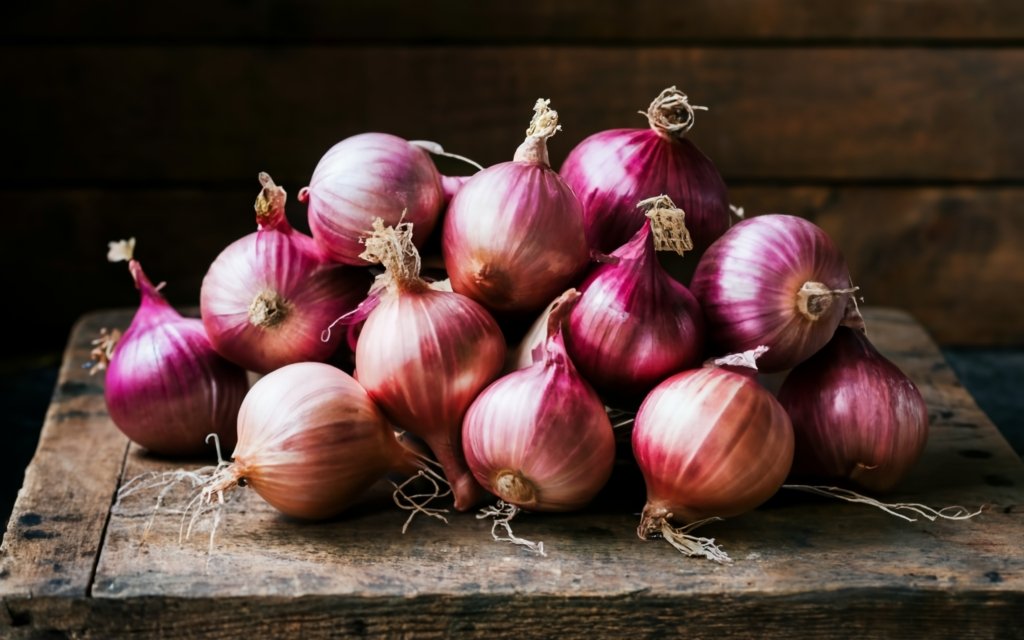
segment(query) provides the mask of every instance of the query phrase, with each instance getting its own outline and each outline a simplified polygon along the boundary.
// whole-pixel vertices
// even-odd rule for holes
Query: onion
[[[720,359],[712,366],[678,373],[659,384],[645,399],[636,417],[632,437],[633,451],[647,486],[647,501],[637,533],[643,540],[660,535],[688,555],[703,555],[715,559],[726,559],[708,540],[687,535],[688,528],[674,529],[668,522],[675,520],[693,525],[715,518],[735,516],[755,508],[774,494],[782,484],[790,470],[793,457],[794,439],[791,423],[783,408],[769,392],[758,384],[753,376],[737,372],[721,365],[733,364],[732,359]]]
[[[454,290],[468,296],[495,311],[534,311],[548,303],[585,269],[589,256],[583,229],[582,209],[571,189],[549,165],[546,141],[559,129],[557,113],[549,109],[547,100],[539,100],[525,140],[516,151],[513,161],[492,166],[472,176],[451,201],[444,222],[442,244],[444,260]]]
[[[734,226],[708,249],[698,265],[690,286],[705,314],[711,341],[724,352],[746,351],[762,344],[771,348],[757,363],[762,372],[771,373],[791,368],[811,356],[829,340],[842,319],[850,297],[856,289],[850,286],[850,275],[843,256],[824,231],[809,221],[790,215],[770,214],[748,219]]]
[[[306,519],[324,519],[338,514],[360,497],[368,488],[390,472],[406,475],[415,473],[422,465],[415,455],[400,444],[381,412],[358,382],[347,374],[329,365],[320,363],[296,363],[278,369],[260,379],[246,395],[238,417],[238,443],[233,454],[233,462],[221,471],[205,489],[207,497],[237,485],[250,486],[277,510],[291,517]]]
[[[779,391],[778,399],[792,420],[795,436],[794,475],[831,480],[847,480],[870,491],[883,492],[893,489],[919,458],[927,440],[928,428],[928,406],[911,380],[878,352],[863,333],[841,325],[825,347],[790,372]]]
[[[382,133],[365,133],[350,137],[334,145],[321,159],[315,169],[309,186],[300,192],[299,201],[308,201],[309,225],[316,243],[336,262],[364,267],[367,263],[359,257],[363,250],[359,240],[371,232],[374,218],[381,218],[390,226],[402,220],[414,224],[414,243],[420,247],[428,238],[446,201],[446,196],[441,177],[426,150],[399,137]],[[452,180],[446,187],[453,190],[458,184]]]
[[[560,297],[549,317],[548,337],[542,359],[531,366],[502,377],[484,390],[467,410],[462,429],[462,441],[467,462],[479,484],[505,502],[520,508],[539,511],[567,511],[582,508],[600,491],[610,477],[615,457],[615,445],[612,427],[601,400],[577,372],[566,352],[562,339],[561,324],[580,294],[571,289]]]
[[[672,249],[680,255],[692,247],[683,214],[666,195],[642,201],[637,207],[647,210],[647,221],[630,241],[615,251],[587,277],[581,287],[582,297],[571,313],[565,340],[568,353],[582,374],[607,399],[633,407],[660,381],[669,375],[698,364],[702,353],[704,325],[702,314],[695,298],[685,287],[671,278],[658,262],[655,250]]]
[[[335,318],[355,308],[364,297],[370,283],[369,272],[333,264],[322,254],[311,238],[294,230],[285,218],[285,192],[264,172],[259,177],[263,188],[256,201],[258,231],[236,241],[223,250],[210,267],[202,283],[200,305],[203,322],[214,348],[226,358],[252,371],[266,373],[284,365],[302,361],[326,361],[337,349],[342,339],[321,341],[321,330]]]
[[[366,241],[365,260],[383,263],[385,271],[380,278],[380,301],[366,319],[356,349],[357,376],[370,395],[395,423],[423,440],[440,462],[454,494],[456,510],[470,509],[484,495],[466,465],[461,446],[461,424],[466,410],[480,391],[496,378],[502,369],[506,348],[499,326],[483,307],[461,294],[433,288],[420,278],[420,257],[412,243],[412,228],[407,222],[387,229],[379,219],[374,223],[375,231]]]
[[[712,162],[690,141],[684,137],[694,124],[694,111],[706,108],[690,105],[687,96],[673,86],[666,89],[651,103],[646,113],[650,127],[646,129],[616,129],[596,133],[583,140],[571,151],[562,166],[560,173],[578,196],[583,206],[587,240],[590,247],[603,252],[609,252],[627,242],[645,223],[644,216],[634,207],[637,201],[665,193],[686,212],[686,223],[692,235],[697,257],[730,226],[730,212],[725,183]]]
[[[141,303],[130,325],[118,342],[107,366],[105,396],[108,412],[115,425],[132,441],[155,453],[174,456],[197,455],[206,452],[205,437],[212,432],[230,447],[236,440],[235,421],[248,385],[244,370],[227,361],[214,351],[199,319],[182,317],[167,301],[145,275],[140,264],[132,258],[135,243],[134,239],[111,244],[110,261],[128,260],[130,271],[141,294]]]

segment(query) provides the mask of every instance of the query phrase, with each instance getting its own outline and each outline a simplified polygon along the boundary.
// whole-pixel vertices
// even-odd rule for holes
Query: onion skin
[[[737,516],[756,507],[773,495],[782,484],[791,468],[794,442],[790,419],[776,400],[750,376],[719,368],[713,367],[687,371],[674,375],[657,386],[644,401],[636,417],[632,438],[633,450],[645,480],[648,498],[643,520],[672,518],[681,522],[695,522],[704,518]]]
[[[505,343],[497,323],[482,307],[460,294],[434,290],[423,285],[383,295],[379,304],[365,321],[356,350],[356,366],[360,382],[392,421],[425,441],[441,464],[455,496],[455,509],[468,510],[482,498],[482,492],[466,465],[462,452],[461,425],[466,410],[481,390],[499,375],[505,358]]]
[[[588,504],[607,482],[614,464],[615,446],[613,430],[602,401],[575,369],[566,352],[560,334],[548,339],[544,358],[531,366],[506,375],[487,387],[471,405],[463,422],[462,440],[467,462],[478,483],[505,502],[524,509],[539,511],[569,511],[579,509]]]
[[[250,486],[278,511],[295,518],[317,520],[337,515],[359,498],[367,489],[390,472],[412,475],[420,465],[414,455],[399,444],[382,413],[355,379],[330,365],[319,363],[298,363],[283,367],[260,379],[245,397],[238,418],[238,444],[233,453],[232,477]]]
[[[704,312],[711,341],[722,352],[742,352],[764,344],[770,349],[758,362],[758,367],[764,374],[790,369],[809,357],[828,342],[844,315],[846,305],[852,293],[850,275],[843,256],[825,232],[809,221],[791,215],[767,214],[745,220],[734,226],[704,253],[689,286]],[[817,283],[822,294],[808,295],[800,291],[807,283]],[[801,300],[809,307],[801,311]]]
[[[151,284],[136,261],[131,261],[129,267],[141,292],[141,304],[129,327],[119,341],[106,373],[105,398],[110,418],[129,439],[154,453],[169,456],[187,456],[211,453],[205,441],[207,434],[216,433],[225,447],[233,446],[236,440],[236,418],[248,386],[245,371],[215,353],[200,320],[182,317]]]
[[[365,297],[372,280],[368,271],[337,265],[328,261],[311,238],[294,230],[284,217],[284,193],[281,189],[278,210],[268,219],[261,219],[259,230],[236,241],[223,250],[213,262],[203,280],[200,296],[200,307],[204,325],[216,350],[223,356],[249,370],[264,373],[295,362],[329,360],[344,340],[343,332],[335,332],[329,341],[321,340],[321,333],[331,322],[355,308]]]
[[[779,391],[779,401],[791,417],[796,437],[793,475],[829,480],[846,480],[874,492],[886,492],[895,488],[920,457],[927,440],[928,430],[928,412],[926,403],[915,385],[902,371],[878,352],[863,333],[841,325],[826,346],[790,372]]]
[[[397,136],[381,133],[365,133],[350,137],[334,145],[321,159],[315,169],[309,186],[300,193],[300,200],[309,202],[308,217],[313,237],[324,252],[334,261],[355,266],[366,266],[367,262],[359,257],[363,250],[360,239],[372,232],[372,223],[375,218],[382,218],[388,226],[403,220],[414,224],[414,243],[420,247],[429,236],[446,201],[446,196],[440,175],[426,151]],[[448,189],[457,188],[453,182]]]
[[[630,241],[611,254],[613,260],[598,265],[581,285],[582,297],[571,313],[566,334],[566,347],[572,360],[583,375],[605,398],[616,402],[618,406],[636,406],[653,387],[668,375],[699,364],[703,348],[704,322],[701,310],[694,296],[682,285],[671,278],[658,262],[649,220],[641,228]]]

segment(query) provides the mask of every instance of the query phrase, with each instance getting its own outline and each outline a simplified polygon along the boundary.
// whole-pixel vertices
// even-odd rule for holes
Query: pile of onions
[[[508,504],[532,511],[569,511],[581,508],[591,501],[608,480],[614,463],[615,445],[612,427],[601,399],[576,370],[566,352],[562,339],[562,323],[581,295],[571,288],[557,300],[548,318],[548,336],[541,359],[532,365],[504,376],[486,388],[471,405],[463,421],[462,440],[467,462],[477,481],[486,489]]]
[[[862,332],[841,325],[825,347],[789,372],[779,392],[778,399],[791,417],[796,440],[793,474],[818,480],[847,481],[873,492],[888,492],[899,483],[922,453],[928,434],[928,406],[911,380],[878,352]]]
[[[258,176],[263,187],[255,203],[258,231],[236,241],[223,250],[210,267],[202,283],[200,305],[203,322],[213,346],[221,355],[249,370],[262,373],[296,362],[328,360],[340,345],[340,336],[328,341],[321,340],[321,332],[331,321],[355,308],[363,299],[370,284],[370,277],[367,271],[330,263],[311,238],[294,230],[287,221],[285,214],[286,193],[264,172]]]
[[[401,221],[411,223],[415,228],[414,243],[420,247],[429,236],[448,197],[440,175],[426,150],[397,136],[381,133],[366,133],[350,137],[336,144],[321,158],[314,171],[309,186],[299,192],[299,201],[308,202],[308,220],[314,239],[330,258],[343,264],[366,266],[366,262],[359,257],[363,250],[360,240],[371,232],[373,221],[378,218],[393,226]]]
[[[592,271],[581,286],[582,298],[572,311],[566,335],[566,348],[576,366],[604,397],[619,405],[635,407],[655,385],[670,374],[692,367],[700,362],[704,336],[703,318],[696,299],[685,287],[670,277],[657,261],[656,250],[672,250],[680,255],[693,247],[681,212],[666,195],[641,201],[636,207],[646,211],[646,221],[632,239],[614,252]]]
[[[768,373],[789,369],[810,357],[828,342],[843,318],[848,303],[856,288],[850,286],[851,278],[842,254],[824,231],[807,220],[790,215],[766,214],[739,222],[710,247],[700,260],[690,286],[705,314],[711,340],[720,352],[743,352],[764,344],[770,349],[758,362],[758,369]]]
[[[211,346],[200,320],[182,317],[167,301],[145,275],[140,264],[132,258],[134,239],[111,244],[110,261],[128,260],[130,272],[141,295],[141,303],[130,325],[114,348],[106,373],[105,396],[108,412],[113,422],[128,438],[152,452],[170,456],[198,455],[209,451],[205,444],[206,435],[214,433],[230,447],[236,441],[235,423],[240,406],[248,388],[245,371],[218,355]]]
[[[661,536],[686,555],[702,555],[715,560],[728,559],[709,539],[691,537],[687,531],[709,519],[736,516],[759,506],[782,486],[793,461],[794,437],[790,420],[780,403],[755,380],[753,360],[763,352],[762,348],[736,357],[722,358],[703,368],[680,372],[661,383],[647,396],[636,416],[632,438],[633,450],[647,487],[647,499],[637,534],[643,539]],[[690,526],[677,529],[670,524],[673,520]],[[750,373],[739,373],[745,365]]]
[[[379,279],[380,301],[366,319],[356,349],[356,374],[359,381],[393,422],[422,439],[440,462],[454,495],[456,510],[468,510],[483,498],[482,492],[466,465],[461,446],[461,427],[464,414],[479,392],[497,377],[503,366],[506,350],[504,339],[498,325],[483,307],[461,294],[432,287],[420,277],[420,257],[412,242],[412,224],[406,223],[387,228],[379,218],[374,223],[374,232],[365,242],[364,260],[382,264],[386,270]]]
[[[504,312],[536,311],[548,303],[569,285],[586,267],[589,257],[584,233],[582,208],[572,190],[550,166],[546,141],[559,129],[557,113],[549,108],[547,100],[538,100],[526,138],[516,151],[513,161],[492,166],[472,176],[452,199],[445,217],[442,241],[444,260],[454,290],[472,298],[492,310]]]
[[[603,252],[609,252],[627,242],[645,223],[643,215],[634,208],[637,201],[665,193],[686,213],[687,226],[692,234],[697,256],[729,228],[730,212],[725,183],[712,162],[685,136],[694,124],[694,111],[705,107],[690,105],[687,96],[673,86],[662,91],[651,103],[646,113],[649,124],[648,129],[615,129],[592,134],[570,152],[559,172],[579,198],[583,206],[586,235],[589,246]]]
[[[207,496],[224,491],[236,485],[249,486],[277,510],[291,517],[320,520],[336,515],[352,504],[373,484],[391,472],[406,476],[416,473],[423,466],[415,454],[401,445],[381,412],[358,382],[346,373],[324,363],[296,363],[281,368],[261,378],[246,395],[238,416],[238,443],[233,454],[233,462],[221,471],[205,489]]]

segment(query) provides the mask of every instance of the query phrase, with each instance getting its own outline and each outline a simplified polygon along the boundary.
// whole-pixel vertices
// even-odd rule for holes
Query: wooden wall
[[[104,263],[106,240],[136,235],[139,258],[177,304],[195,304],[203,272],[222,246],[251,229],[257,171],[267,170],[294,194],[305,184],[318,158],[332,143],[354,133],[376,130],[438,142],[487,164],[511,158],[537,97],[550,97],[565,126],[550,146],[556,166],[576,142],[597,129],[644,125],[637,112],[664,86],[675,84],[711,111],[700,114],[691,136],[718,165],[730,187],[730,198],[751,212],[779,211],[804,215],[825,227],[842,247],[869,304],[902,306],[920,318],[942,344],[1024,344],[1024,56],[1024,4],[1016,0],[764,0],[488,2],[193,0],[172,3],[49,0],[8,7],[0,24],[0,187],[6,225],[0,262],[13,287],[19,325],[13,352],[58,348],[75,316],[94,307],[131,305],[136,299],[125,267]],[[299,223],[305,212],[293,202],[291,216]]]

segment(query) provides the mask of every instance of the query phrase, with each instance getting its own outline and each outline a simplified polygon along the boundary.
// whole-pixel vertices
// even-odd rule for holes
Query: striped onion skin
[[[463,295],[433,289],[416,279],[383,294],[378,305],[367,318],[356,347],[356,374],[359,381],[392,421],[425,441],[442,466],[455,496],[455,507],[460,510],[470,509],[483,496],[466,465],[461,446],[461,424],[466,410],[478,394],[500,374],[506,351],[504,339],[497,324],[483,307]]]
[[[704,253],[689,286],[704,312],[711,341],[720,352],[742,352],[764,344],[769,350],[758,362],[758,369],[767,373],[787,370],[805,360],[826,344],[843,318],[846,306],[853,292],[849,271],[842,254],[826,233],[811,222],[795,216],[780,214],[767,214],[748,219],[734,226]]]
[[[288,516],[303,519],[325,519],[339,514],[360,497],[370,486],[390,472],[412,474],[419,466],[413,454],[400,445],[385,417],[358,382],[347,374],[329,365],[320,363],[296,363],[279,369],[260,379],[251,389],[242,405],[238,420],[238,443],[227,475],[238,483],[250,486],[273,507]]]
[[[647,502],[643,517],[670,517],[682,524],[712,517],[727,517],[739,515],[756,507],[773,495],[785,480],[793,461],[794,437],[789,417],[774,397],[751,376],[716,367],[705,367],[676,374],[658,385],[645,399],[636,417],[632,438],[633,450],[647,487]]]

